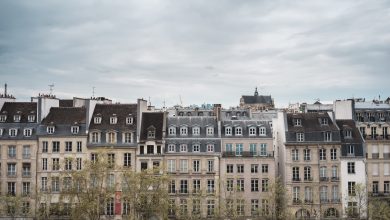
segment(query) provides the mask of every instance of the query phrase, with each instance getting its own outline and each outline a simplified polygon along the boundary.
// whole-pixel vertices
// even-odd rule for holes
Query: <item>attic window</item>
[[[53,134],[55,130],[55,127],[53,126],[47,126],[47,133],[49,134]]]
[[[31,128],[28,128],[24,129],[24,136],[26,137],[30,137],[32,134],[32,129]]]
[[[255,136],[256,134],[256,128],[254,127],[249,127],[249,136]]]
[[[227,136],[231,136],[232,134],[232,128],[230,127],[226,127],[225,130],[225,135]]]
[[[35,115],[28,115],[28,122],[34,122],[35,120]]]
[[[176,133],[176,128],[172,126],[170,127],[169,127],[168,131],[168,135],[175,135]]]
[[[79,130],[79,126],[72,126],[71,129],[72,134],[78,134]]]
[[[322,118],[320,119],[321,125],[328,125],[328,118]]]
[[[152,128],[148,130],[148,134],[147,137],[148,139],[152,139],[155,138],[155,130],[156,129]]]
[[[206,133],[209,137],[210,136],[214,135],[214,127],[210,127],[212,126],[208,127],[207,126]]]
[[[0,115],[0,122],[5,122],[7,118],[7,116],[5,115]]]
[[[16,137],[17,135],[17,133],[18,129],[12,128],[14,129],[10,129],[9,132],[9,136],[12,137]]]
[[[348,130],[345,130],[345,138],[352,138],[352,131],[350,129],[346,129]]]
[[[93,120],[95,124],[101,124],[102,122],[102,117],[95,117]]]
[[[117,117],[116,116],[112,116],[111,118],[110,116],[110,124],[117,124]]]
[[[19,115],[14,115],[14,122],[20,122],[21,116]]]
[[[295,118],[293,119],[294,125],[295,126],[301,126],[302,124],[302,120],[299,118]]]
[[[133,117],[130,116],[126,118],[126,124],[133,124]]]
[[[259,135],[265,136],[266,134],[266,128],[264,127],[260,127],[260,131]]]

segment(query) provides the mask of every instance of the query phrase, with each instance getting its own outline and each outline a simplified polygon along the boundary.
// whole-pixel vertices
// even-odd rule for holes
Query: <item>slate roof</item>
[[[104,130],[136,130],[137,120],[137,104],[96,104],[93,115],[91,119],[90,125],[89,129]],[[103,117],[100,124],[95,124],[93,118],[97,116]],[[115,114],[117,118],[117,124],[110,124],[110,117],[114,116]],[[133,124],[126,124],[126,117],[129,117],[131,115],[133,118]]]
[[[333,122],[327,113],[290,113],[292,114],[287,114],[288,132],[306,132],[325,131],[337,131],[339,130],[335,123]],[[302,126],[294,126],[293,118],[300,118],[302,121]],[[321,125],[320,122],[320,118],[327,118],[328,120],[328,125]]]
[[[28,121],[28,115],[37,115],[36,110],[37,112],[37,103],[33,102],[5,102],[0,112],[0,114],[5,115],[3,114],[7,115],[7,119],[6,119],[5,123],[13,123],[14,121],[13,116],[18,114],[22,115],[19,123],[27,123]],[[37,117],[35,117],[35,123]]]
[[[222,137],[227,138],[239,138],[243,137],[248,138],[272,138],[272,133],[270,125],[266,122],[257,120],[230,120],[226,121],[222,121]],[[228,127],[232,127],[232,131],[233,135],[235,133],[234,128],[237,127],[241,127],[242,129],[242,136],[238,136],[232,135],[226,136],[225,133],[225,128]],[[256,127],[256,135],[254,136],[249,136],[249,127],[252,127]],[[263,136],[259,135],[260,127],[265,127],[266,129],[266,135]]]
[[[342,142],[355,143],[362,143],[364,142],[359,130],[357,126],[356,125],[354,120],[337,120],[336,122],[338,126],[340,129],[341,136],[341,140]],[[347,129],[352,131],[352,138],[345,138],[345,130],[347,130]]]
[[[62,99],[60,100],[59,101],[59,107],[73,107],[73,99]]]
[[[77,123],[78,124],[85,124],[86,122],[86,109],[83,107],[52,107],[49,113],[46,117],[42,122],[43,125],[48,125],[52,124],[57,125],[72,125]]]
[[[152,126],[156,129],[155,132],[155,140],[162,140],[163,136],[164,122],[164,113],[160,112],[145,112],[141,114],[143,115],[142,116],[141,131],[140,140],[147,140],[148,127]]]
[[[243,100],[245,104],[272,104],[272,100],[271,96],[255,95],[253,96],[242,96]]]
[[[178,137],[183,138],[189,138],[193,137],[200,138],[213,138],[217,136],[218,134],[218,126],[217,122],[216,117],[210,116],[176,116],[172,117],[168,117],[167,120],[167,131],[170,127],[174,126],[176,129],[176,135],[168,135],[167,139],[168,138],[174,138]],[[188,135],[184,136],[180,136],[180,127],[183,126],[187,126],[188,128]],[[210,126],[214,128],[214,135],[208,136],[206,134],[206,127]],[[193,136],[192,133],[192,128],[194,127],[199,127],[200,129],[200,134],[198,135]]]

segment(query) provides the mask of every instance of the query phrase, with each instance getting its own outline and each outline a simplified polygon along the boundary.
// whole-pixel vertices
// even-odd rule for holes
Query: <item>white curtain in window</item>
[[[379,168],[378,164],[372,164],[372,174],[373,176],[377,176],[379,173]]]
[[[384,175],[390,175],[390,163],[384,163]]]

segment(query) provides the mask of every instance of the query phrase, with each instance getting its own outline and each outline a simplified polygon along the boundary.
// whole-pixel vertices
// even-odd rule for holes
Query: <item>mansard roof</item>
[[[183,125],[186,125],[190,127],[198,126],[201,127],[205,127],[211,125],[215,126],[217,123],[216,118],[212,116],[182,116],[178,117],[174,116],[175,117],[168,117],[167,120],[167,125],[168,127],[171,126],[179,127]]]
[[[340,129],[341,137],[341,141],[347,143],[362,143],[364,142],[359,130],[354,120],[336,120],[336,122],[338,126]],[[350,130],[352,133],[352,138],[345,137],[346,133],[345,130]]]
[[[141,135],[140,139],[143,140],[147,140],[148,129],[151,127],[155,127],[155,139],[158,140],[162,140],[163,136],[164,122],[164,113],[162,112],[143,112],[142,115],[141,131]]]
[[[28,115],[34,115],[36,116],[37,107],[37,103],[33,102],[5,102],[1,110],[0,114],[3,115],[7,115],[7,119],[6,119],[5,123],[13,123],[14,121],[13,116],[16,115],[21,115],[21,117],[19,123],[27,123],[28,121]],[[35,121],[33,122],[36,122],[36,118],[35,116]]]
[[[60,100],[59,101],[59,107],[73,107],[73,99],[62,99]]]
[[[309,132],[328,131],[337,131],[339,130],[337,126],[331,119],[327,113],[321,112],[318,112],[314,113],[293,113],[287,114],[288,132]],[[323,118],[328,118],[328,124],[326,125],[321,125],[320,121],[322,117]],[[301,126],[294,126],[294,119],[301,119]]]
[[[89,129],[106,130],[124,130],[129,129],[136,130],[137,119],[137,104],[96,104],[94,111],[93,116],[91,120]],[[110,124],[110,118],[114,116],[117,117],[117,124]],[[101,124],[94,124],[94,117],[101,117]],[[133,124],[126,124],[126,118],[131,116],[133,119]]]
[[[46,117],[42,122],[43,125],[66,125],[81,124],[85,124],[86,122],[86,109],[83,107],[52,107],[49,113]]]

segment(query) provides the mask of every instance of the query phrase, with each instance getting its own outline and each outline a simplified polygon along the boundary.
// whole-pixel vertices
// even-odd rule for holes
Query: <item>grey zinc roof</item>
[[[85,124],[86,122],[86,109],[83,107],[52,107],[50,110],[49,114],[45,117],[41,124],[45,125],[49,125],[54,124],[54,125],[59,124],[63,125],[64,124]]]
[[[222,137],[225,138],[236,138],[238,137],[234,135],[234,128],[237,127],[241,127],[242,129],[242,133],[243,133],[242,137],[249,138],[272,138],[272,131],[270,126],[268,122],[261,121],[257,120],[225,120],[227,121],[222,121]],[[256,136],[249,136],[249,127],[256,127]],[[227,127],[232,127],[233,129],[232,128],[233,135],[226,136],[225,133],[225,128]],[[260,136],[259,134],[259,130],[262,126],[266,128],[266,135],[264,136]]]
[[[272,100],[271,96],[255,95],[253,96],[242,96],[244,103],[249,104],[258,104],[262,103],[267,104],[272,104]]]
[[[356,102],[355,104],[355,108],[356,110],[360,109],[364,109],[381,110],[390,110],[390,104],[384,103],[366,102]]]
[[[193,136],[199,138],[210,137],[212,138],[218,136],[218,124],[216,118],[212,116],[181,116],[179,117],[168,117],[167,120],[167,126],[166,130],[173,126],[176,127],[176,136],[183,138],[182,136],[179,136],[179,128],[184,125],[188,126],[188,133],[187,137],[192,137],[192,128],[196,126],[200,127],[200,135]],[[206,136],[206,127],[211,127],[209,126],[214,127],[214,135],[210,136]],[[170,137],[168,134],[168,138]]]
[[[214,152],[221,152],[221,144],[220,139],[206,139],[188,138],[183,138],[179,139],[166,139],[166,143],[165,152],[167,152],[168,147],[166,146],[173,144],[175,145],[176,152],[180,152],[180,145],[182,144],[186,144],[187,146],[188,152],[192,152],[193,151],[192,146],[195,144],[199,144],[200,146],[200,152],[203,153],[207,152],[207,144],[213,144],[214,146]]]
[[[0,123],[0,129],[3,129],[3,133],[0,137],[0,140],[32,140],[37,139],[37,130],[38,124],[36,123]],[[25,128],[32,129],[32,133],[30,137],[25,137],[23,133]],[[17,136],[15,137],[10,137],[9,134],[9,130],[12,129],[18,129]]]
[[[76,125],[79,126],[79,131],[77,134],[73,134],[71,131],[72,124],[60,124],[54,125],[55,129],[55,132],[52,134],[48,134],[47,131],[47,127],[48,125],[41,124],[37,129],[37,135],[42,136],[52,136],[56,137],[61,136],[83,136],[87,135],[86,132],[86,125],[84,124],[80,124]]]
[[[339,130],[335,123],[333,122],[327,113],[319,113],[315,112],[317,113],[295,113],[287,114],[288,131],[295,132],[305,132],[324,131],[337,131]],[[302,126],[294,126],[293,121],[294,118],[300,118],[302,121]],[[320,118],[327,118],[328,120],[328,125],[321,125],[320,122]]]

